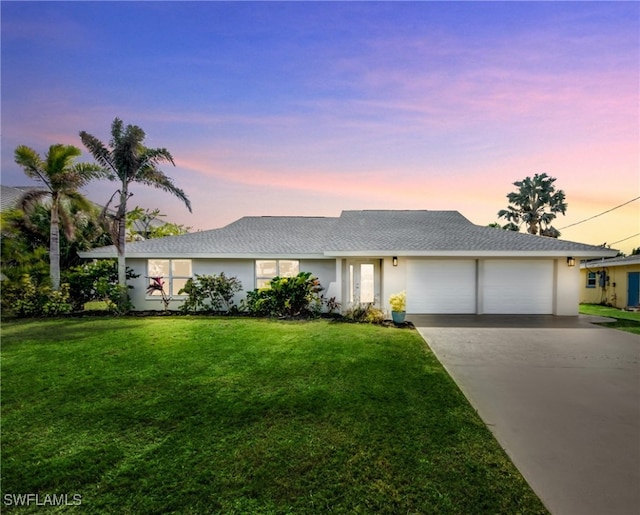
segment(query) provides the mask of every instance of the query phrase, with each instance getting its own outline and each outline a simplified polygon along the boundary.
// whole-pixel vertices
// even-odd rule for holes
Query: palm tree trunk
[[[126,202],[128,193],[124,184],[120,197],[120,206],[119,204],[116,217],[118,226],[118,242],[117,246],[118,256],[118,282],[121,289],[121,308],[124,309],[128,302],[128,293],[126,281],[126,260],[125,255],[126,233]]]
[[[59,290],[60,286],[60,250],[59,227],[58,200],[57,194],[52,197],[51,213],[50,232],[50,246],[49,250],[50,266],[50,277],[53,290]]]

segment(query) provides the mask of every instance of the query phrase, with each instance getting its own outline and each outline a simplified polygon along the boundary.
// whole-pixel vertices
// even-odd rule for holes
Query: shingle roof
[[[151,239],[145,241],[128,243],[126,247],[127,256],[147,256],[156,255],[160,256],[177,255],[201,256],[224,255],[233,256],[267,254],[272,255],[310,255],[323,256],[326,236],[337,219],[320,217],[244,217],[222,228],[163,238]],[[102,257],[106,255],[115,256],[115,246],[110,246],[80,254],[84,257]]]
[[[14,187],[0,185],[0,210],[5,211],[3,210],[17,207],[19,201],[24,194],[33,189],[37,189],[32,186]]]
[[[579,243],[474,225],[457,211],[343,211],[340,217],[244,217],[222,228],[183,235],[127,244],[127,257],[206,257],[271,255],[310,256],[332,256],[361,254],[366,255],[414,255],[475,253],[487,255],[515,253],[537,253],[541,255],[563,255],[572,253],[578,256],[598,257],[611,256],[613,251]],[[115,247],[105,247],[84,253],[81,257],[98,257],[115,256]]]
[[[557,239],[475,225],[456,211],[348,211],[343,213],[328,244],[328,250],[343,251],[364,251],[368,250],[387,251],[560,251],[574,250],[579,251],[589,251],[597,247]]]

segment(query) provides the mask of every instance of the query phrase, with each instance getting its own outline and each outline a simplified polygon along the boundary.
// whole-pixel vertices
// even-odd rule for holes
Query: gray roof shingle
[[[173,256],[177,257],[252,256],[258,255],[327,256],[362,253],[386,255],[421,255],[451,253],[542,253],[546,255],[574,253],[579,256],[602,257],[612,255],[612,251],[598,247],[568,241],[474,225],[457,211],[343,211],[340,217],[244,217],[223,228],[127,244],[127,257]],[[115,256],[114,246],[82,253],[82,257],[100,257]]]

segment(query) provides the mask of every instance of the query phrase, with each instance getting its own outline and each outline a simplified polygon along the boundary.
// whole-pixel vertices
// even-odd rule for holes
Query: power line
[[[640,197],[636,197],[636,198],[630,200],[622,204],[603,212],[583,220],[558,229],[559,230],[563,230],[570,227],[580,224],[613,211],[630,203],[640,199]]]
[[[636,233],[636,234],[630,236],[612,243],[609,245],[612,245],[628,240],[637,236],[640,236],[640,233]]]

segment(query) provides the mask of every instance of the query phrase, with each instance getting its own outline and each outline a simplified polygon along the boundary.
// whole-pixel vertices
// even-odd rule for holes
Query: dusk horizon
[[[159,208],[169,221],[201,230],[220,228],[243,216],[339,216],[342,210],[380,209],[458,211],[476,225],[508,222],[497,217],[516,181],[541,172],[556,178],[556,187],[565,191],[569,209],[554,222],[563,239],[595,245],[607,244],[628,254],[640,245],[640,183],[640,121],[639,112],[640,6],[636,3],[441,2],[283,3],[237,2],[2,2],[2,120],[2,185],[19,186],[33,184],[14,161],[14,148],[25,144],[43,155],[53,143],[73,144],[82,150],[82,161],[93,161],[78,134],[83,130],[109,143],[111,122],[117,117],[146,131],[146,146],[168,148],[177,165],[161,167],[192,202],[193,214],[175,197],[152,188],[135,186],[128,207]],[[91,200],[104,206],[118,185],[103,180],[83,190]]]

